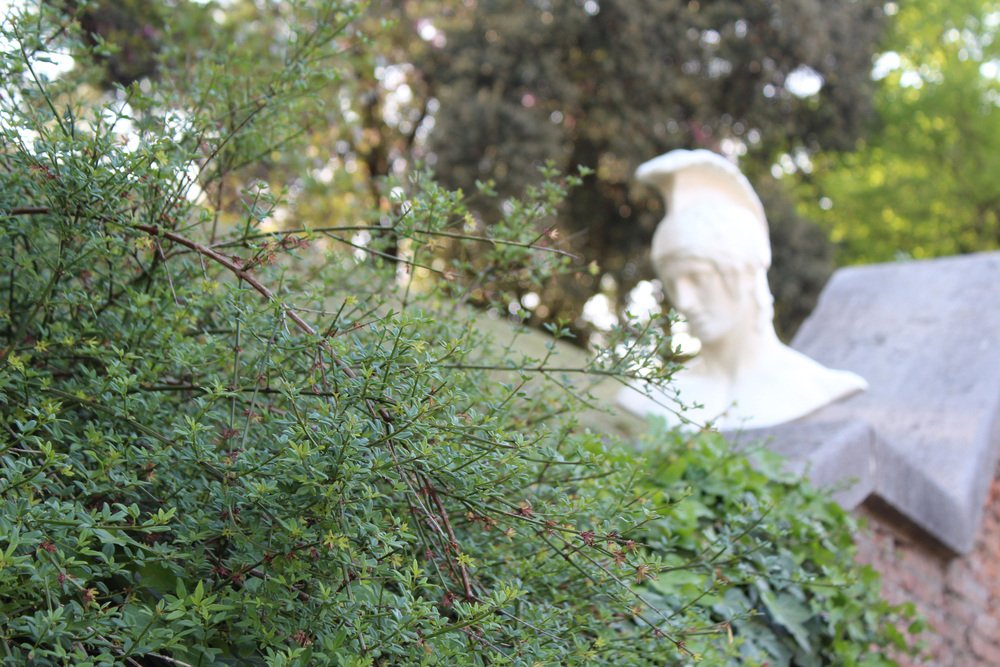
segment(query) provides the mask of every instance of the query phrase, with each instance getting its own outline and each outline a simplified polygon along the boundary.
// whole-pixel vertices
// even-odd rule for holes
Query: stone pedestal
[[[803,325],[792,346],[826,366],[854,371],[868,380],[871,388],[787,425],[731,435],[735,441],[757,441],[763,437],[820,485],[852,484],[838,491],[839,500],[851,509],[870,497],[878,498],[953,552],[963,554],[972,550],[1000,450],[1000,252],[950,258],[840,269],[826,287],[812,316]]]

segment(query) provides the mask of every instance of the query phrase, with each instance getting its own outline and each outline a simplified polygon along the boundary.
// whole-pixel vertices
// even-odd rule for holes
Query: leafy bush
[[[576,426],[575,410],[587,401],[571,377],[671,372],[654,362],[663,346],[654,326],[620,333],[626,354],[600,356],[583,368],[562,368],[489,343],[460,304],[481,285],[434,258],[433,239],[456,236],[491,248],[476,267],[478,276],[512,272],[540,279],[565,266],[565,256],[537,241],[573,179],[544,173],[486,238],[464,233],[469,214],[461,197],[418,175],[397,196],[398,213],[389,227],[339,223],[293,232],[272,230],[281,197],[273,187],[253,181],[278,147],[294,151],[295,120],[323,103],[316,92],[338,79],[337,54],[359,45],[350,5],[303,1],[283,6],[284,40],[264,55],[235,41],[223,52],[198,52],[182,75],[97,98],[85,82],[95,75],[72,21],[46,3],[8,17],[3,24],[0,96],[0,336],[0,656],[6,665],[151,665],[664,664],[723,654],[793,637],[838,657],[886,644],[889,629],[876,620],[844,623],[831,615],[851,611],[853,588],[822,596],[774,578],[773,558],[790,578],[846,576],[846,521],[826,504],[819,519],[775,512],[791,525],[732,511],[733,503],[777,503],[796,485],[774,486],[731,462],[719,469],[747,476],[740,498],[722,493],[727,484],[680,448],[657,456],[673,473],[636,488],[642,469],[605,438]],[[829,627],[798,630],[804,622],[781,611],[787,595],[799,595]],[[45,77],[38,66],[54,48],[73,48],[73,76]],[[765,604],[776,630],[745,614],[740,596]],[[684,478],[701,493],[680,500],[670,480]],[[678,573],[713,577],[707,597]],[[804,544],[836,528],[830,552]],[[732,549],[708,551],[721,535]],[[509,295],[479,294],[504,306]],[[727,627],[747,639],[730,643]]]
[[[893,607],[879,597],[879,574],[854,562],[856,523],[837,503],[784,470],[780,456],[761,448],[735,452],[718,433],[703,432],[693,437],[656,427],[643,439],[644,478],[638,485],[652,504],[670,507],[641,532],[652,552],[667,555],[655,564],[660,573],[646,584],[645,599],[658,606],[677,609],[693,598],[733,636],[739,664],[780,666],[843,665],[895,665],[887,650],[906,655],[916,650],[898,628],[906,627],[910,635],[920,634],[924,622],[914,619],[914,606]]]

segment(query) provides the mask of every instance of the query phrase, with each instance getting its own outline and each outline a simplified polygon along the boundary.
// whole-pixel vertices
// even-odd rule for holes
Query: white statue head
[[[637,171],[638,179],[659,189],[666,202],[667,212],[654,234],[650,256],[673,307],[687,319],[690,332],[702,342],[700,354],[673,378],[682,402],[702,406],[686,412],[682,422],[714,421],[720,428],[767,426],[789,421],[867,386],[863,379],[853,373],[828,369],[781,343],[773,329],[773,300],[766,277],[772,259],[767,222],[762,204],[750,184],[737,167],[721,156],[705,150],[676,150],[642,164]],[[638,387],[623,390],[618,401],[633,413],[665,415],[670,422],[677,415],[662,391]]]
[[[677,150],[646,162],[637,169],[637,178],[659,189],[666,202],[667,212],[654,234],[650,256],[672,304],[688,321],[691,332],[704,343],[710,343],[721,335],[751,325],[763,331],[773,328],[773,299],[767,281],[771,255],[767,221],[761,202],[750,184],[737,167],[721,156],[706,150]]]

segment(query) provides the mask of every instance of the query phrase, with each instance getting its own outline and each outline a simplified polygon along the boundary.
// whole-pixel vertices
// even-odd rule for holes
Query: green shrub
[[[423,176],[407,183],[391,226],[366,228],[373,240],[353,236],[360,225],[338,221],[293,233],[270,230],[281,199],[275,187],[253,182],[277,147],[292,151],[296,119],[324,104],[319,92],[338,79],[337,58],[353,34],[351,6],[305,1],[284,5],[285,48],[263,54],[235,41],[222,52],[195,53],[183,75],[98,98],[84,83],[96,75],[72,22],[45,2],[6,18],[0,37],[0,296],[0,657],[5,665],[145,665],[674,664],[724,654],[792,639],[839,657],[886,645],[889,629],[877,619],[841,622],[857,604],[876,611],[874,592],[851,589],[846,519],[815,497],[798,507],[821,515],[733,513],[735,502],[770,506],[800,492],[795,484],[770,485],[731,458],[674,447],[649,459],[671,472],[651,487],[629,454],[574,422],[586,399],[571,378],[659,372],[657,326],[620,332],[623,354],[599,356],[587,368],[563,369],[490,343],[459,304],[482,287],[476,276],[514,272],[539,280],[565,267],[567,259],[537,236],[575,180],[546,171],[486,239],[462,233],[469,216],[460,193],[444,192]],[[469,283],[455,278],[468,272],[434,262],[433,239],[446,236],[489,245]],[[78,64],[71,74],[49,80],[36,69],[53,45],[72,49]],[[819,628],[780,612],[787,595],[798,595]],[[776,628],[745,614],[761,600]],[[475,298],[506,305],[509,294],[475,293]],[[681,501],[672,479],[698,490]],[[718,471],[746,476],[737,488]],[[806,576],[834,592],[816,595]],[[118,132],[127,123],[138,143]],[[711,594],[696,589],[711,576]]]
[[[652,504],[665,506],[661,515],[641,531],[652,553],[668,554],[655,565],[661,574],[649,580],[644,596],[659,607],[678,608],[693,598],[733,635],[735,660],[741,664],[778,666],[843,665],[896,665],[887,652],[904,655],[916,649],[899,630],[904,627],[914,636],[922,630],[923,621],[915,620],[913,605],[891,606],[879,597],[879,576],[872,568],[855,563],[854,537],[859,529],[855,521],[835,502],[785,470],[779,456],[760,447],[736,452],[718,433],[706,432],[693,436],[660,428],[654,428],[642,441],[644,478],[637,484]]]

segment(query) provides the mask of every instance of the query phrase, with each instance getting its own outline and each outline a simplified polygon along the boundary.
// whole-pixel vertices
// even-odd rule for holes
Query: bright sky
[[[72,70],[75,64],[73,58],[66,53],[58,52],[47,52],[41,59],[37,58],[32,61],[32,66],[38,75],[49,79],[53,79],[66,72]],[[27,0],[0,0],[0,22],[4,22],[11,11],[25,6]],[[14,47],[9,41],[0,36],[0,50],[5,52]]]

